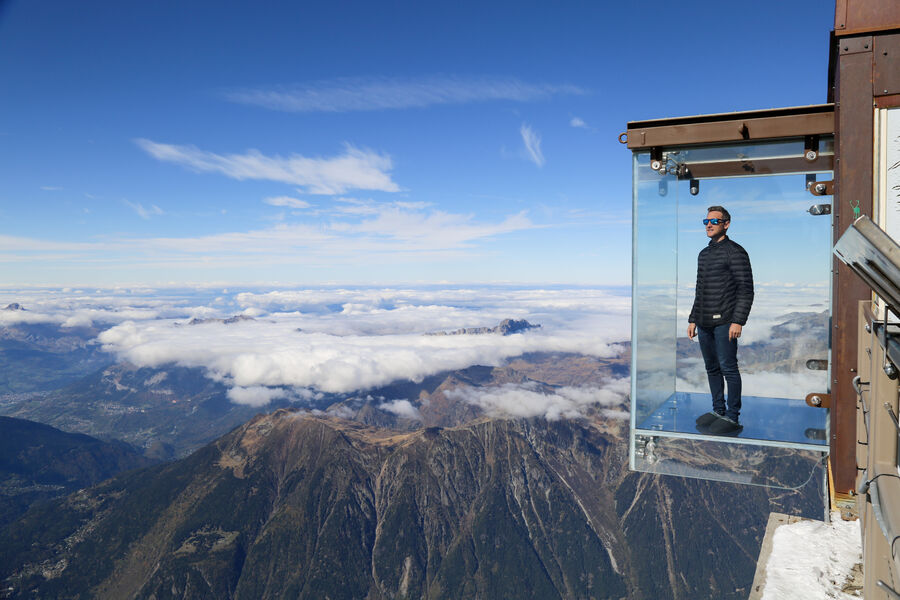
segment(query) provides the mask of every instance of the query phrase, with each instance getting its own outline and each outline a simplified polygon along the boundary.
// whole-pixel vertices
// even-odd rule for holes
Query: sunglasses
[[[703,225],[713,224],[714,225],[724,224],[728,220],[724,219],[720,219],[716,218],[708,219],[708,218],[702,220]]]

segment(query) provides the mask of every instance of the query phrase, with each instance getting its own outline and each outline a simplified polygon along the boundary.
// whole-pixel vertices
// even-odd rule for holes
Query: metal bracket
[[[813,182],[811,181],[807,183],[807,188],[810,193],[815,196],[829,196],[834,194],[834,183],[832,179],[827,181],[817,181]]]
[[[896,316],[900,317],[896,310],[891,305],[886,303],[884,313],[884,318],[881,324],[880,339],[881,344],[884,349],[884,362],[882,367],[886,376],[892,380],[896,380],[900,374],[896,366],[888,357],[887,351],[888,347],[887,338],[888,319],[891,312]]]
[[[804,157],[807,161],[812,162],[818,158],[819,152],[819,135],[809,135],[805,137]]]
[[[662,148],[657,146],[650,149],[650,156],[651,160],[650,165],[651,169],[658,172],[662,171],[665,167],[665,164],[663,160],[663,153]]]
[[[805,364],[806,368],[810,370],[821,370],[823,371],[828,369],[828,359],[808,359]]]
[[[806,396],[806,402],[808,406],[815,408],[831,408],[831,395],[827,393],[811,393]]]

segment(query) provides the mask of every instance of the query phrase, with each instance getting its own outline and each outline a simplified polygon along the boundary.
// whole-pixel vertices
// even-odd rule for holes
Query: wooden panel
[[[768,117],[742,118],[738,115],[734,119],[709,122],[703,121],[703,116],[695,117],[697,121],[691,122],[684,119],[650,122],[633,122],[628,124],[628,148],[633,149],[682,146],[723,142],[756,141],[770,139],[803,137],[807,135],[829,135],[833,133],[835,125],[833,107],[827,106],[827,111],[818,110],[812,113]]]
[[[835,14],[835,33],[839,36],[894,29],[900,29],[900,3],[895,0],[837,0]]]
[[[900,34],[883,34],[875,37],[874,48],[873,92],[875,96],[900,94]]]
[[[858,201],[861,214],[872,215],[873,124],[872,69],[872,52],[839,55],[838,60],[836,94],[835,195],[833,205],[834,230],[835,242],[854,220],[854,212],[849,203]],[[831,458],[836,492],[846,493],[854,489],[856,477],[856,411],[857,397],[851,381],[857,373],[857,337],[858,301],[871,298],[869,287],[846,267],[835,258],[833,273],[832,350],[832,365]]]

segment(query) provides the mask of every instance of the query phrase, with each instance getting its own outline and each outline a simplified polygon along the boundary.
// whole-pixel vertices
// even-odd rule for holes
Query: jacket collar
[[[714,240],[710,239],[708,245],[709,246],[713,246],[719,243],[724,243],[724,242],[729,240],[729,239],[726,233],[722,238],[721,242],[717,242]]]

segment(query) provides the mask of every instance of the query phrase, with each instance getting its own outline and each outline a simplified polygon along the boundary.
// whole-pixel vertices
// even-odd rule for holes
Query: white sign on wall
[[[880,150],[882,155],[879,161],[879,195],[884,207],[884,230],[896,240],[900,241],[900,108],[893,108],[881,111],[882,123],[880,134],[881,139]]]

